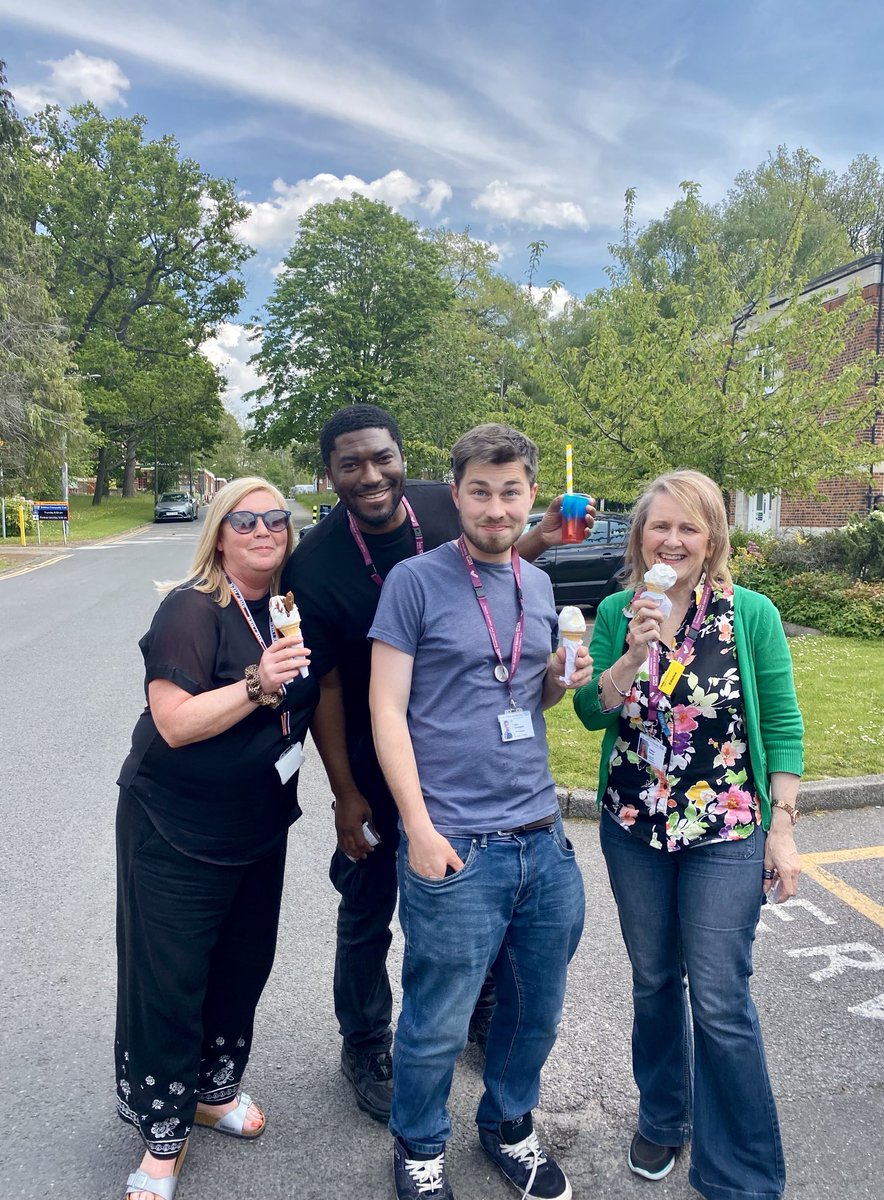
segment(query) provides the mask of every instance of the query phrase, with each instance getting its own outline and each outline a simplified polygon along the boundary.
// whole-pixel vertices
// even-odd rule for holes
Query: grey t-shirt
[[[395,566],[386,579],[369,637],[389,644],[415,658],[407,719],[424,797],[433,826],[443,834],[481,833],[517,827],[556,812],[557,802],[549,768],[545,721],[540,706],[548,657],[556,639],[557,623],[550,580],[534,565],[521,561],[525,627],[521,661],[511,683],[516,704],[532,713],[534,737],[504,743],[497,717],[508,707],[508,690],[492,673],[497,664],[486,625],[467,570],[456,544],[452,542]],[[504,662],[508,665],[519,610],[512,565],[476,562],[488,599]]]

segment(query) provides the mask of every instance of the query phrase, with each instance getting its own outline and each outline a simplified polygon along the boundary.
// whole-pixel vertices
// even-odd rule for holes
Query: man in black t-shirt
[[[383,580],[396,563],[460,536],[460,522],[447,484],[424,481],[406,482],[400,430],[394,418],[382,408],[361,404],[337,411],[322,428],[319,448],[341,503],[300,542],[283,572],[282,591],[292,590],[301,613],[305,643],[311,648],[311,668],[320,680],[320,700],[311,728],[333,791],[338,845],[331,862],[330,878],[340,896],[333,998],[343,1040],[341,1069],[353,1085],[359,1107],[377,1120],[389,1120],[392,1089],[391,1046],[392,997],[386,967],[397,888],[398,813],[375,757],[368,700],[371,654],[368,632],[373,622]],[[555,499],[540,523],[518,543],[519,554],[530,560],[561,539],[560,498]],[[479,1042],[493,1001],[487,994],[480,1000],[473,1029]],[[373,846],[365,836],[366,823],[381,841]]]

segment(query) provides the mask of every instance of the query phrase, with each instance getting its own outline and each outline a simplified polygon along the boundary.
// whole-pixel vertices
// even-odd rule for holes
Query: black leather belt
[[[559,814],[557,812],[548,816],[527,824],[511,829],[494,831],[501,836],[518,835],[532,831],[550,828],[555,824]]]

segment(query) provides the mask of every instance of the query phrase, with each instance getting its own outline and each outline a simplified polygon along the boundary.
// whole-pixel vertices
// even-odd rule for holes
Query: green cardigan
[[[734,586],[734,629],[750,758],[761,805],[763,827],[770,828],[769,775],[774,772],[803,773],[803,723],[795,695],[791,658],[778,610],[766,596]],[[622,612],[634,595],[631,589],[606,597],[598,607],[590,650],[593,660],[593,680],[575,693],[574,708],[587,729],[604,729],[598,784],[597,800],[600,805],[607,785],[609,758],[618,734],[621,709],[605,714],[600,707],[597,683],[603,671],[622,655],[628,621]]]

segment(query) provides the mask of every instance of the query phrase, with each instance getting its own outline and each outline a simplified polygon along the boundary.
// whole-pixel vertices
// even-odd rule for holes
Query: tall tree
[[[26,128],[17,115],[10,92],[6,89],[4,67],[0,62],[0,444],[0,456],[6,480],[14,475],[18,491],[58,491],[59,468],[68,451],[72,456],[84,433],[80,400],[72,376],[73,364],[67,342],[67,330],[50,295],[51,261],[29,226],[27,207],[27,167],[30,157],[30,146]]]
[[[331,412],[347,403],[370,402],[393,408],[415,372],[421,346],[436,317],[452,304],[451,286],[443,276],[440,252],[413,224],[384,205],[354,194],[350,199],[315,205],[306,213],[255,335],[261,344],[250,361],[268,381],[249,395],[256,402],[255,435],[272,447],[317,438],[320,427]]]
[[[852,253],[857,256],[880,252],[884,246],[884,172],[878,159],[860,153],[841,176],[830,175],[824,201],[826,208],[846,234]]]
[[[585,486],[613,499],[631,500],[642,483],[665,469],[689,466],[705,471],[727,491],[810,491],[821,478],[845,472],[864,458],[855,435],[867,426],[874,408],[873,393],[860,391],[875,366],[867,353],[846,362],[842,357],[853,323],[863,318],[863,299],[856,295],[830,310],[794,290],[774,305],[769,301],[776,281],[788,277],[804,231],[798,218],[782,247],[771,241],[758,256],[754,273],[737,285],[738,272],[722,247],[694,185],[684,185],[682,233],[694,265],[687,284],[660,269],[652,286],[647,286],[631,229],[633,195],[628,195],[625,234],[609,287],[586,298],[585,345],[557,347],[545,336],[537,361],[543,384],[553,403],[534,405],[527,415],[546,451],[561,464],[564,442],[573,441]]]
[[[82,376],[97,377],[97,384],[86,389],[89,421],[98,444],[96,503],[100,503],[109,467],[123,460],[134,436],[159,411],[153,398],[159,360],[194,362],[191,371],[170,369],[178,387],[195,384],[194,401],[204,394],[205,375],[196,361],[200,344],[219,322],[235,314],[244,293],[240,270],[252,251],[236,238],[236,227],[247,215],[230,182],[207,176],[193,160],[181,157],[173,137],[147,141],[143,117],[106,119],[93,104],[74,107],[67,116],[49,107],[31,121],[39,152],[33,155],[30,188],[33,220],[52,249],[54,262],[53,295],[64,312]]]

